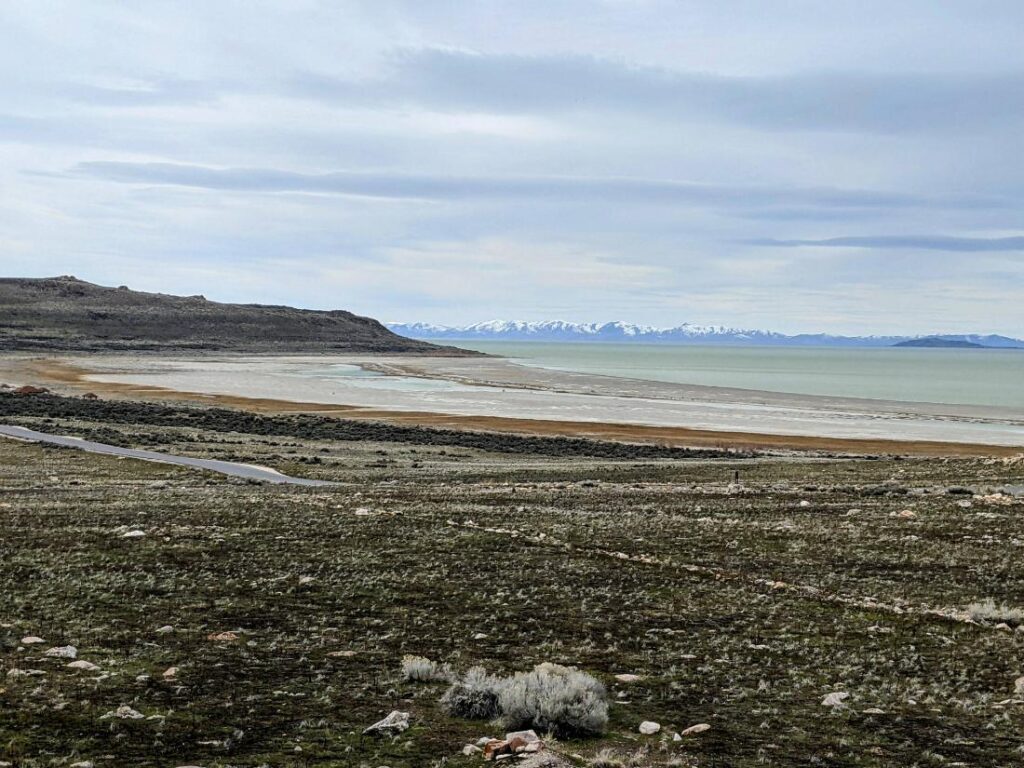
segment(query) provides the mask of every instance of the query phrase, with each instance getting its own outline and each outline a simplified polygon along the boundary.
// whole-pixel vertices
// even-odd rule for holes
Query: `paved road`
[[[329,486],[333,483],[317,480],[291,477],[268,468],[225,461],[178,456],[156,452],[119,447],[70,437],[48,434],[17,426],[0,425],[0,436],[70,447],[94,453],[118,456],[207,470],[234,477],[280,484],[291,484],[307,486]]]

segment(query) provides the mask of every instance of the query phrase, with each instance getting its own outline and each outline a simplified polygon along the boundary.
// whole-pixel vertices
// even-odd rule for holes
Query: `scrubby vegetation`
[[[501,678],[488,674],[483,667],[472,667],[467,673],[456,680],[441,698],[441,703],[449,715],[472,720],[489,720],[497,717],[499,713],[498,698],[503,682]]]
[[[441,665],[424,657],[412,655],[406,655],[402,661],[402,674],[404,680],[412,682],[444,682],[452,679],[453,673],[449,665]]]
[[[462,749],[485,736],[503,736],[497,697],[464,708],[446,697],[451,681],[407,679],[401,660],[409,654],[461,671],[484,666],[472,687],[459,675],[465,691],[495,691],[487,677],[507,680],[547,662],[584,671],[607,689],[607,724],[600,736],[565,733],[556,749],[580,765],[591,759],[641,766],[776,766],[1016,765],[1021,757],[1024,708],[1018,703],[1024,635],[1011,620],[1024,592],[1024,504],[1019,497],[992,497],[989,490],[1024,484],[1024,466],[979,460],[594,458],[416,443],[414,434],[390,443],[383,432],[339,443],[325,434],[246,432],[244,419],[93,420],[77,415],[17,415],[24,426],[213,458],[246,461],[340,483],[328,488],[261,486],[182,469],[0,439],[0,760],[24,768],[183,766],[415,767],[483,765],[481,755]],[[391,737],[362,736],[363,729],[396,710],[410,713],[410,728]],[[989,598],[992,609],[972,621],[964,606]],[[644,720],[661,725],[651,736],[638,733]],[[76,659],[47,653],[71,646]]]
[[[504,726],[511,729],[532,728],[542,732],[551,732],[561,736],[584,735],[596,735],[603,732],[608,722],[608,710],[605,687],[590,675],[573,668],[551,663],[542,663],[529,672],[517,673],[500,686],[498,700],[499,716]]]

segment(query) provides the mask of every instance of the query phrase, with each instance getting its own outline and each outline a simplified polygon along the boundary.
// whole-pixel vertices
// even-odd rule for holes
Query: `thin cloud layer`
[[[931,250],[957,252],[987,252],[1024,251],[1024,236],[984,238],[957,237],[933,235],[910,235],[906,236],[850,236],[816,240],[778,240],[769,238],[752,240],[750,244],[777,247],[822,247],[843,248]]]
[[[755,0],[608,2],[312,2],[208,3],[182,14],[174,5],[12,0],[0,6],[0,105],[0,250],[6,274],[73,274],[96,281],[221,299],[348,309],[383,318],[459,324],[499,315],[524,319],[624,320],[665,326],[688,322],[841,333],[995,332],[1024,336],[1024,198],[1024,48],[1019,43],[1024,7],[1012,1],[936,5],[928,0],[764,4]]]

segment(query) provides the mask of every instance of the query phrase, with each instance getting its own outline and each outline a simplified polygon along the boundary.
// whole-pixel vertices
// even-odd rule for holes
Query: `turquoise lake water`
[[[631,344],[455,341],[446,343],[507,357],[523,364],[565,370],[649,380],[803,394],[1024,408],[1024,350],[885,348],[854,349],[814,347],[792,348]]]

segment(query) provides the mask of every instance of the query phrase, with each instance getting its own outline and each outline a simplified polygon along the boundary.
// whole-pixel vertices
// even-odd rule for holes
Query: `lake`
[[[690,346],[677,345],[479,341],[445,341],[445,343],[507,357],[523,365],[639,379],[801,394],[956,404],[1024,407],[1024,350],[967,349],[778,347]]]

